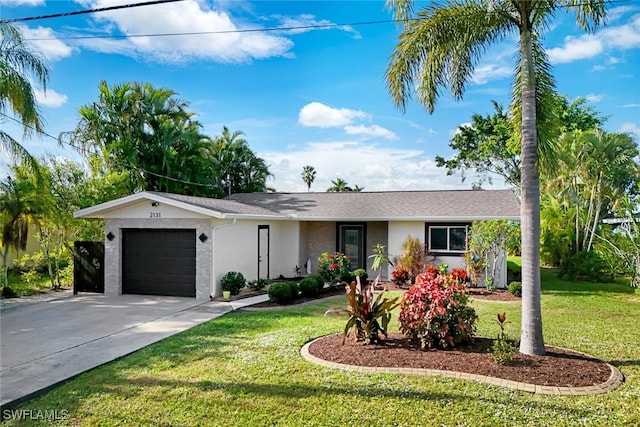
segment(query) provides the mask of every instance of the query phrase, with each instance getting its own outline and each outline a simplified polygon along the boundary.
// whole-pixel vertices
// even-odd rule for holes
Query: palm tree
[[[0,113],[2,117],[0,123],[4,122],[8,108],[22,125],[25,137],[33,130],[41,132],[44,126],[38,110],[36,98],[30,78],[34,80],[45,88],[49,77],[48,69],[42,57],[25,43],[18,29],[7,22],[0,22]],[[0,147],[8,151],[12,156],[33,167],[37,167],[35,160],[22,145],[0,128]]]
[[[309,165],[305,166],[304,165],[301,175],[304,182],[307,185],[309,193],[311,185],[314,181],[316,176],[316,171],[314,167]]]
[[[556,0],[542,1],[520,0],[450,0],[428,4],[414,16],[413,0],[386,0],[397,18],[402,23],[403,31],[390,60],[386,75],[389,90],[395,105],[404,111],[413,91],[419,103],[432,113],[442,89],[449,89],[454,98],[461,99],[478,61],[491,45],[502,41],[515,31],[519,36],[519,49],[515,77],[513,99],[514,118],[518,121],[521,134],[521,213],[522,245],[522,320],[520,352],[532,355],[544,355],[544,346],[540,300],[540,187],[537,167],[539,150],[543,161],[552,159],[553,150],[548,141],[548,133],[552,128],[549,116],[541,106],[552,97],[554,84],[548,59],[541,42],[541,32],[549,26],[554,16],[560,12],[574,12],[579,26],[590,32],[602,23],[606,15],[606,3],[600,0]]]
[[[331,181],[332,185],[332,186],[327,189],[327,192],[349,192],[353,190],[348,186],[346,181],[339,177]]]
[[[38,198],[38,192],[32,182],[25,180],[15,180],[9,177],[4,181],[0,182],[0,225],[2,228],[0,231],[0,253],[2,260],[3,271],[2,272],[3,284],[5,287],[8,283],[7,273],[8,271],[7,259],[9,250],[11,247],[17,251],[26,249],[29,225],[42,211],[41,201]]]
[[[352,191],[355,192],[362,192],[364,189],[364,187],[360,187],[360,186],[356,184],[353,188]]]

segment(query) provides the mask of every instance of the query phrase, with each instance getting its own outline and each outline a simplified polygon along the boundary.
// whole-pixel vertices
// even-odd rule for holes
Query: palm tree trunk
[[[545,350],[542,329],[540,278],[540,187],[537,167],[536,92],[535,77],[533,71],[532,36],[530,29],[522,28],[520,35],[520,44],[522,65],[521,80],[522,127],[521,164],[521,221],[522,243],[522,314],[520,352],[530,355],[545,355]]]

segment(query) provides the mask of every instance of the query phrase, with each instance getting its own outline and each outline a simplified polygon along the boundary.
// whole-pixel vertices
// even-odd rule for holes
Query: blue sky
[[[185,0],[181,2],[75,16],[29,21],[19,24],[25,38],[44,54],[51,69],[51,79],[45,96],[38,87],[38,97],[48,133],[55,136],[76,126],[79,107],[97,100],[99,82],[105,80],[109,85],[138,81],[173,90],[189,104],[209,136],[219,135],[224,124],[232,131],[241,130],[252,149],[267,161],[275,178],[268,183],[279,191],[307,191],[299,175],[304,165],[313,165],[318,173],[311,190],[324,191],[337,176],[368,191],[415,189],[470,189],[472,179],[462,183],[459,176],[447,177],[444,169],[435,167],[434,156],[452,156],[448,143],[459,125],[469,122],[472,114],[491,114],[493,99],[508,107],[516,46],[515,36],[487,52],[460,102],[443,93],[433,116],[412,101],[404,114],[393,106],[383,76],[400,31],[394,23],[371,23],[391,20],[391,13],[379,1],[303,1]],[[586,97],[592,107],[609,118],[605,127],[610,132],[630,132],[640,139],[640,0],[618,1],[610,6],[608,25],[588,36],[576,26],[570,15],[560,15],[543,39],[553,65],[559,92],[571,99]],[[74,1],[0,0],[0,18],[9,19],[139,2],[135,0],[80,0]],[[69,149],[59,148],[51,138],[24,139],[24,144],[32,153],[75,156]],[[232,31],[222,34],[111,38],[102,36],[140,35]],[[233,32],[240,29],[266,29],[326,25],[341,25],[309,29]],[[0,124],[15,137],[21,137],[21,130],[5,119]],[[492,186],[500,189],[505,185],[498,179]]]

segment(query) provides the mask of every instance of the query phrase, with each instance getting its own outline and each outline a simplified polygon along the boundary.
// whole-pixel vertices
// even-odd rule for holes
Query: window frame
[[[463,255],[468,250],[467,241],[470,224],[464,223],[432,223],[430,224],[426,224],[426,239],[428,252],[433,254],[454,255]],[[462,250],[451,250],[451,229],[458,229],[460,228],[464,229],[465,233],[465,248]],[[446,229],[446,249],[436,249],[432,248],[432,242],[431,238],[432,234],[431,229]]]

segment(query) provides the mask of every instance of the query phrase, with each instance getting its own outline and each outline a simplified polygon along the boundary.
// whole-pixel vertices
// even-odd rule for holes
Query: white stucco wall
[[[248,281],[258,279],[258,227],[262,225],[269,225],[270,248],[269,253],[269,270],[270,278],[275,278],[279,276],[293,277],[295,265],[300,266],[299,261],[300,239],[300,229],[298,223],[294,221],[271,221],[239,220],[234,223],[227,221],[214,221],[213,226],[215,267],[214,268],[214,290],[216,294],[221,293],[220,280],[228,271],[240,271]]]

